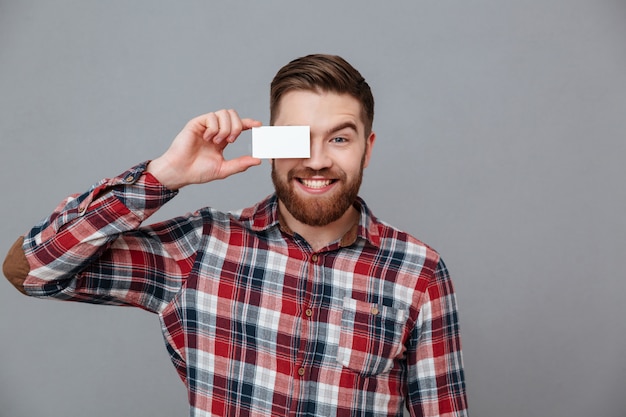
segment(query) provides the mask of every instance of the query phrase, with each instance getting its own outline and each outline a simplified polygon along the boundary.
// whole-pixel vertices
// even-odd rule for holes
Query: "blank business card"
[[[310,158],[310,126],[264,126],[252,128],[252,156],[256,158],[265,159],[288,158]]]

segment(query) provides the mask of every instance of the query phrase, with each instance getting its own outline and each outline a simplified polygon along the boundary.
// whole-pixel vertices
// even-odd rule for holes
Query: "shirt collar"
[[[240,216],[240,220],[249,222],[251,229],[255,231],[260,232],[276,227],[282,231],[289,234],[294,234],[286,225],[284,221],[281,222],[281,217],[278,208],[278,200],[276,194],[272,194],[254,206],[243,210]],[[339,245],[343,247],[352,245],[358,238],[362,239],[376,247],[380,247],[379,222],[367,206],[364,200],[358,196],[354,203],[354,207],[358,210],[360,214],[358,223],[353,226],[342,238]]]

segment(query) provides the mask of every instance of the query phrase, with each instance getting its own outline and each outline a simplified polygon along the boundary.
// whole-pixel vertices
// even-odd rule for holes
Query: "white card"
[[[252,157],[263,159],[288,158],[310,158],[310,126],[262,126],[262,127],[252,127]]]

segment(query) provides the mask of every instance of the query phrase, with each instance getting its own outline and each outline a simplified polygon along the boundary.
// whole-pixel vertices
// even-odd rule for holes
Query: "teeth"
[[[312,179],[300,179],[301,183],[307,187],[310,188],[319,189],[327,186],[331,184],[333,180]]]

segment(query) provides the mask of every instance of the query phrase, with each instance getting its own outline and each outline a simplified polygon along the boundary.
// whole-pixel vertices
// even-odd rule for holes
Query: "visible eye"
[[[344,143],[348,141],[348,139],[344,137],[335,137],[331,139],[332,144],[333,143]]]

